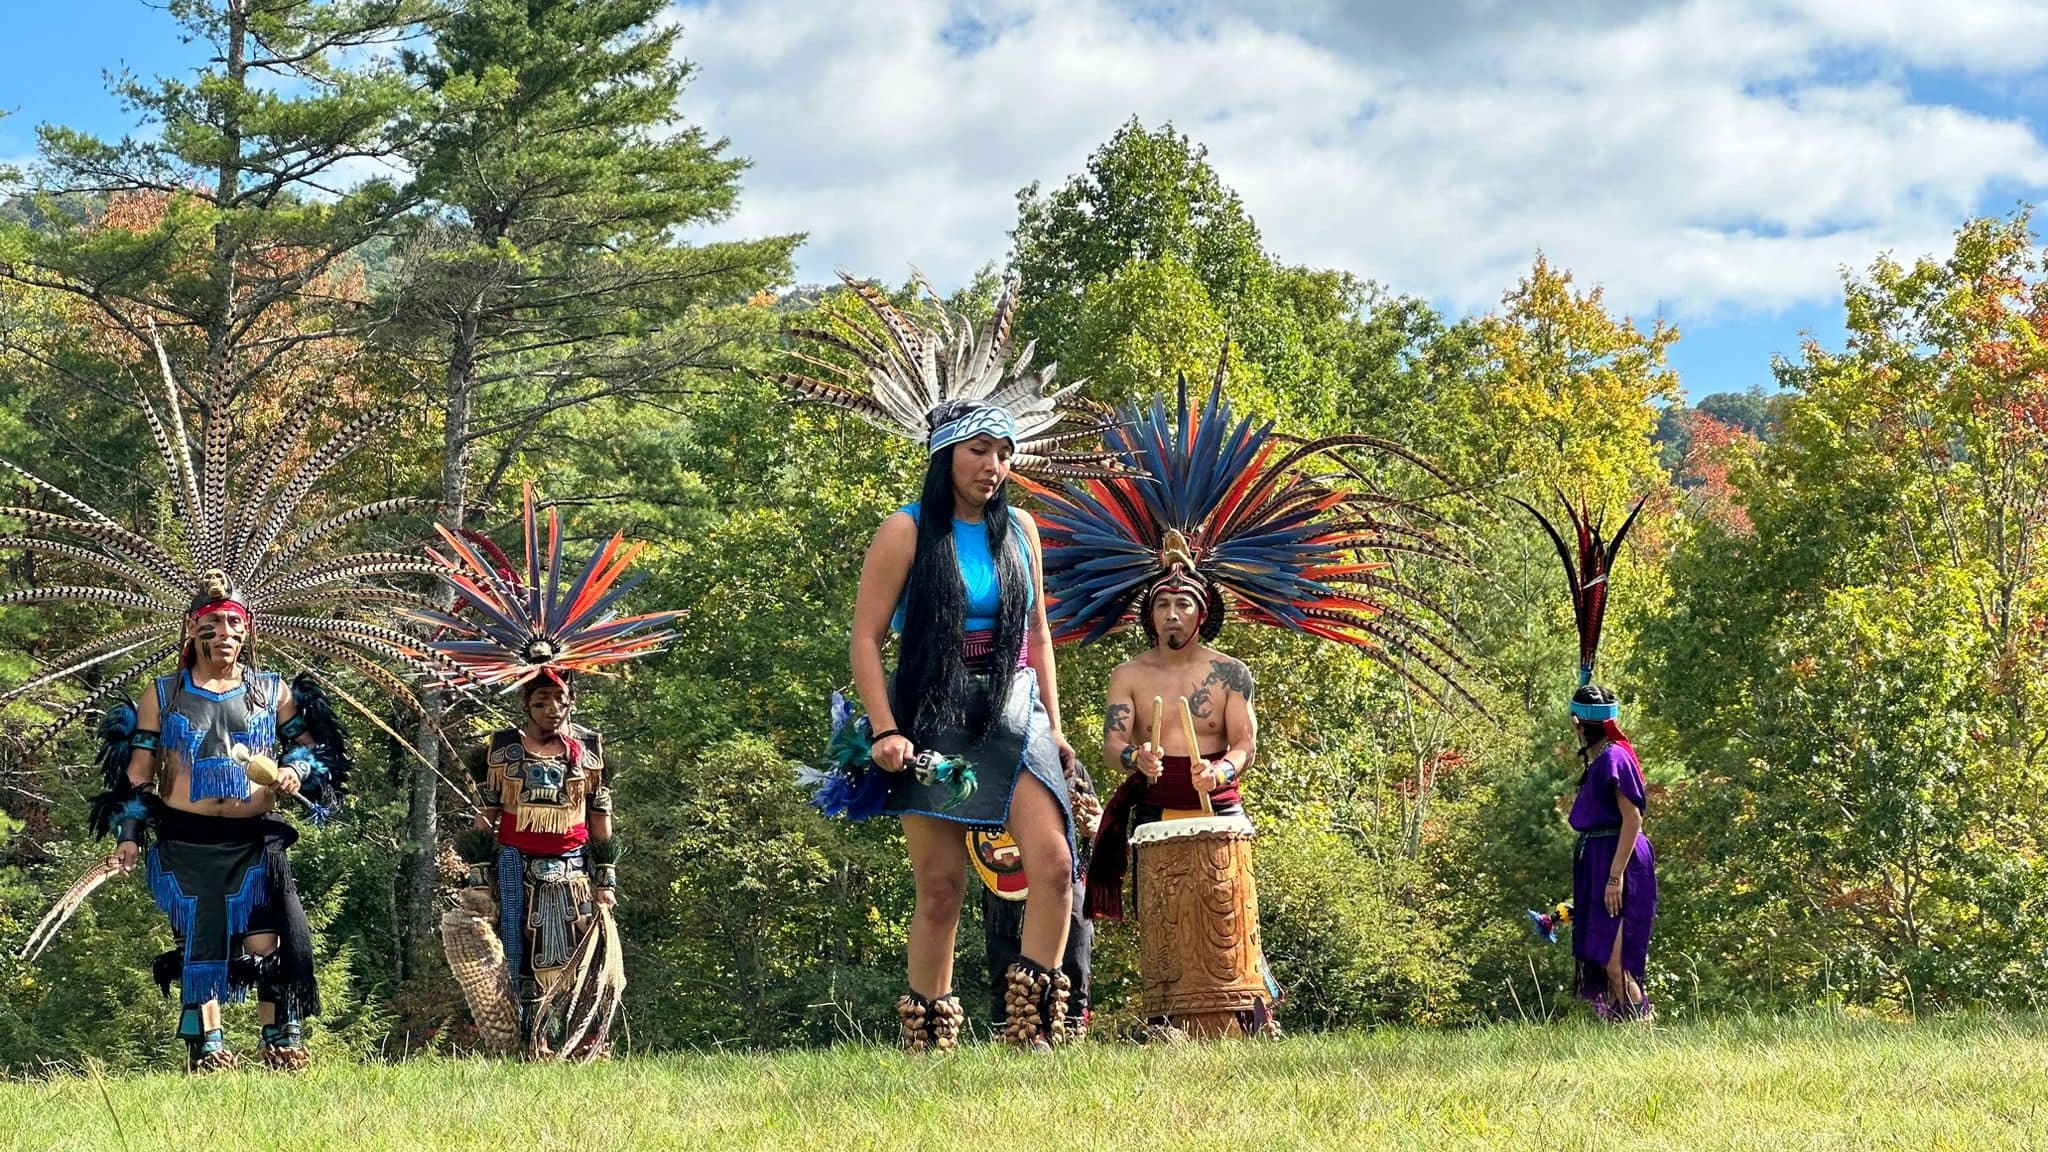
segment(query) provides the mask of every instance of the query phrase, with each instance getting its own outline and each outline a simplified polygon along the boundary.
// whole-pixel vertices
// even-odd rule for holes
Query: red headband
[[[223,598],[200,605],[187,614],[188,620],[219,612],[224,612],[237,616],[246,624],[251,623],[251,614],[248,608],[239,601],[229,598]]]

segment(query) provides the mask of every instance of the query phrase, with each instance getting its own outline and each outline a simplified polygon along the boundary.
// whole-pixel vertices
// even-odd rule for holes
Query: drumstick
[[[1146,751],[1163,756],[1163,737],[1161,731],[1163,715],[1163,697],[1155,696],[1148,738],[1144,745]]]
[[[1188,747],[1189,764],[1191,773],[1193,763],[1200,758],[1196,733],[1188,697],[1183,696],[1179,699],[1185,739]],[[1197,789],[1205,815],[1213,815],[1213,808],[1208,792]]]

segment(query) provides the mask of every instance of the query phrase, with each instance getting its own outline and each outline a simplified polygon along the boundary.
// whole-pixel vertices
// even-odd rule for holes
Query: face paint
[[[201,616],[190,622],[187,629],[187,636],[195,645],[201,657],[210,664],[223,667],[231,666],[236,662],[246,646],[248,626],[246,620],[238,613],[227,611],[214,611]]]
[[[527,698],[527,714],[536,729],[545,734],[552,734],[558,731],[566,724],[574,703],[561,687],[550,684],[534,690]]]

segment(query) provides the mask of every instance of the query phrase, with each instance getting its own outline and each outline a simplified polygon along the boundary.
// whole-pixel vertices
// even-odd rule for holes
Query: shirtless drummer
[[[1232,814],[1241,811],[1238,778],[1253,759],[1256,739],[1253,678],[1244,663],[1209,646],[1223,622],[1218,591],[1186,566],[1177,564],[1142,597],[1139,617],[1150,648],[1115,669],[1109,682],[1104,735],[1104,760],[1138,774],[1146,783],[1136,805],[1137,824],[1183,814]],[[1199,748],[1189,748],[1181,704],[1184,699]]]

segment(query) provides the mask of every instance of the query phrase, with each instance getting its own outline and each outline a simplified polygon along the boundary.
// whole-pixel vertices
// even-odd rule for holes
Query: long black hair
[[[919,499],[917,546],[906,586],[900,657],[892,695],[897,721],[906,732],[928,732],[963,725],[975,739],[983,735],[1004,704],[1023,647],[1030,585],[1019,542],[1013,546],[1012,517],[1007,501],[1007,483],[999,487],[984,508],[984,520],[999,587],[990,692],[985,699],[969,691],[968,670],[963,651],[966,615],[966,589],[959,571],[953,533],[955,502],[951,467],[957,444],[931,454]]]

